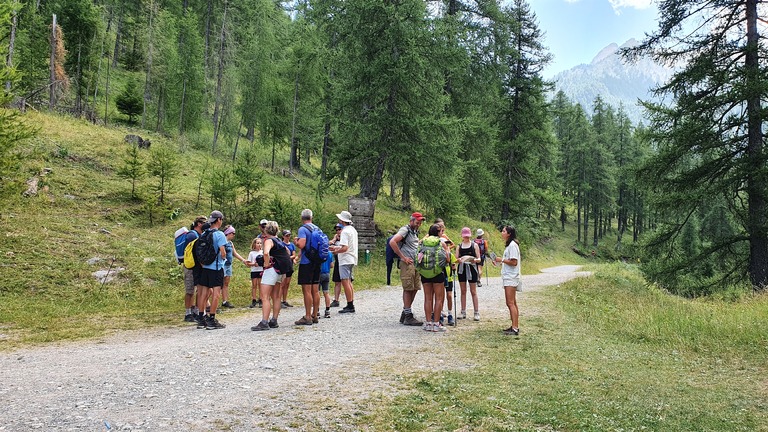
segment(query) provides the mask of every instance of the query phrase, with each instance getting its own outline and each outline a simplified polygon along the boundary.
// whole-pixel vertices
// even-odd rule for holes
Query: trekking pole
[[[110,273],[116,259],[117,258],[113,257],[108,270],[106,274],[102,280],[102,283],[99,289],[99,292],[101,292],[106,282],[108,277],[109,277],[109,273]]]
[[[459,288],[456,282],[457,280],[457,269],[452,271],[453,275],[453,291],[454,303],[453,301],[454,309],[454,321],[453,326],[457,328],[458,318],[458,313],[457,291]]]
[[[486,286],[490,285],[489,284],[489,279],[488,275],[487,266],[484,266],[485,273],[486,277]]]

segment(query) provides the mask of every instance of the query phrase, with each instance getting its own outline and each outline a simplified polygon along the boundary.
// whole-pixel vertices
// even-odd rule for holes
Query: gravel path
[[[102,340],[69,343],[0,354],[3,386],[0,395],[6,406],[0,414],[0,431],[54,430],[59,431],[94,431],[115,430],[145,431],[260,430],[355,430],[354,418],[368,411],[376,393],[391,394],[404,386],[397,370],[410,371],[423,367],[417,358],[428,354],[439,362],[448,360],[443,344],[455,331],[466,331],[488,322],[498,323],[500,329],[509,325],[498,277],[478,289],[482,321],[463,320],[443,334],[427,333],[418,328],[401,326],[397,321],[402,307],[400,287],[389,287],[357,293],[355,316],[339,315],[334,307],[332,319],[321,319],[318,325],[300,328],[290,325],[302,315],[302,307],[283,310],[280,328],[258,333],[249,330],[256,321],[255,313],[242,317],[219,315],[228,328],[214,331],[197,330],[194,326],[123,332]],[[524,277],[525,291],[533,291],[588,274],[573,266],[562,266]],[[423,297],[419,295],[413,307],[417,317],[423,319]],[[523,332],[527,299],[523,292],[519,297]],[[471,300],[467,311],[471,318]]]

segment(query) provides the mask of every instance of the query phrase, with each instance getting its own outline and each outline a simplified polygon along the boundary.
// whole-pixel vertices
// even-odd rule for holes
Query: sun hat
[[[342,211],[338,214],[336,214],[337,218],[342,221],[347,223],[351,223],[352,221],[352,216],[350,212],[346,211]]]
[[[415,219],[423,221],[426,219],[420,212],[413,212],[411,216],[412,219]]]
[[[476,236],[479,237],[483,236],[484,235],[484,231],[480,228],[479,227],[476,231]]]
[[[218,219],[224,219],[224,217],[223,213],[217,210],[216,210],[212,212],[211,213],[208,219],[208,223],[213,223]]]

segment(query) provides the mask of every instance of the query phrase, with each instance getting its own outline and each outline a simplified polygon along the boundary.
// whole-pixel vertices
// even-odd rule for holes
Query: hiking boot
[[[315,324],[319,323],[319,318],[317,316],[313,316],[312,319],[312,323]]]
[[[222,329],[226,327],[225,325],[221,323],[215,318],[208,317],[205,322],[206,324],[205,329],[208,330]]]
[[[503,330],[503,334],[507,335],[511,335],[518,336],[519,334],[519,329],[516,329],[512,327],[508,327],[510,328]]]
[[[473,320],[476,321],[480,321],[480,315],[478,311],[475,311],[474,314]]]
[[[438,321],[440,325],[443,325],[445,321],[445,315],[441,313],[439,321]]]
[[[447,318],[447,324],[450,326],[455,326],[455,322],[454,318],[450,313]]]
[[[186,314],[184,318],[184,322],[196,322],[195,316],[194,315],[190,313],[191,314]]]
[[[295,321],[295,325],[300,325],[311,326],[313,323],[311,317],[308,321],[306,317],[301,317],[299,320]]]
[[[406,313],[403,322],[403,324],[407,326],[422,326],[423,322],[418,320],[414,317],[412,313],[408,313],[407,315]]]
[[[324,318],[331,318],[330,310],[326,310],[324,314]]]
[[[259,305],[258,301],[254,299],[250,305],[249,308],[255,308]]]
[[[338,311],[341,314],[351,313],[355,313],[355,310],[354,306],[350,306],[348,305]]]
[[[401,314],[399,321],[401,325],[402,324],[403,324],[405,319],[406,313],[403,311]]]
[[[286,308],[290,308],[294,306],[292,305],[286,301],[282,301],[281,303],[281,307]]]
[[[268,321],[268,326],[271,328],[278,328],[279,326],[279,325],[276,319],[273,318]]]
[[[195,321],[197,325],[197,329],[204,329],[206,326],[206,316],[202,316],[198,315],[195,317]]]
[[[478,280],[477,283],[477,287],[482,287],[482,284],[480,280]]]
[[[268,323],[264,321],[260,321],[256,326],[252,326],[251,329],[253,331],[261,331],[270,330],[270,327]]]
[[[227,308],[234,308],[234,306],[228,301],[226,301],[222,303],[222,307]]]
[[[330,307],[339,307],[340,305],[339,301],[337,300],[333,300],[330,305]]]

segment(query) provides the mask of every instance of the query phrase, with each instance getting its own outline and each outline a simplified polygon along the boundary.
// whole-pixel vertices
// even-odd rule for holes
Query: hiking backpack
[[[479,251],[480,253],[480,257],[485,256],[486,252],[486,240],[484,239],[475,239],[474,241],[478,246]]]
[[[192,269],[197,266],[197,262],[195,258],[194,249],[196,243],[199,238],[195,238],[195,239],[187,243],[184,252],[183,259],[183,263],[184,267],[188,269]]]
[[[447,264],[447,255],[443,248],[439,237],[435,236],[427,236],[422,242],[419,248],[417,264],[417,269],[421,275],[427,278],[435,277],[442,273]]]
[[[305,225],[303,226],[310,230],[310,234],[307,238],[307,242],[305,246],[305,253],[311,264],[321,264],[328,259],[329,251],[329,241],[327,236],[318,226],[309,226]]]
[[[272,236],[273,246],[270,250],[270,257],[272,265],[276,273],[281,274],[286,274],[293,271],[293,261],[290,257],[290,254],[285,243],[275,237]]]
[[[186,227],[182,227],[176,231],[174,235],[175,251],[175,255],[178,262],[182,263],[184,256],[184,252],[186,245],[186,236],[189,231]]]
[[[216,261],[218,253],[214,246],[214,230],[208,229],[195,241],[194,254],[195,261],[203,265],[209,265]]]

